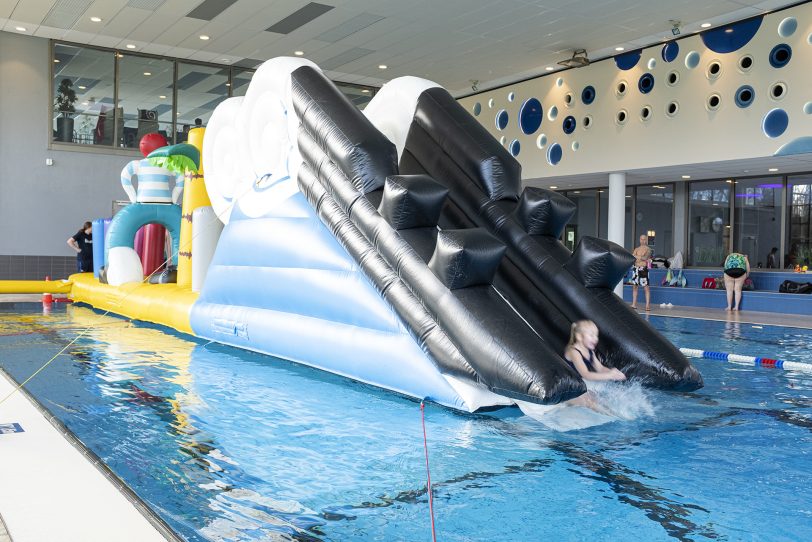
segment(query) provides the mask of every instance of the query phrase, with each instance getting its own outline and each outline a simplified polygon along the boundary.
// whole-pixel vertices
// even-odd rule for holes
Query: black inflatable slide
[[[616,243],[585,237],[572,254],[557,240],[575,205],[554,191],[528,188],[521,192],[520,164],[444,90],[436,87],[421,94],[399,165],[395,146],[317,70],[303,66],[292,73],[293,105],[301,121],[298,144],[304,160],[298,177],[300,188],[325,223],[409,328],[416,340],[443,373],[470,380],[502,396],[547,405],[576,397],[587,390],[582,378],[561,358],[572,321],[584,318],[594,320],[602,332],[598,349],[608,364],[652,387],[691,391],[702,386],[702,377],[674,346],[622,302],[612,290],[633,262],[631,255]]]

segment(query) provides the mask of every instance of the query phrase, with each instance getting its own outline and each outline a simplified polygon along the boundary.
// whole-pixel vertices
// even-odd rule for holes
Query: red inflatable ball
[[[162,135],[156,132],[155,132],[144,135],[141,139],[139,144],[139,148],[143,156],[145,157],[155,150],[168,145],[167,139]]]

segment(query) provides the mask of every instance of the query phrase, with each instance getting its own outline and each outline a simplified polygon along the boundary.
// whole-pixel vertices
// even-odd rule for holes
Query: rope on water
[[[735,363],[753,365],[790,370],[808,372],[812,372],[812,364],[799,362],[787,361],[763,357],[748,356],[723,352],[705,351],[696,349],[680,348],[680,350],[685,356],[726,361]]]
[[[424,409],[425,411],[425,405],[424,401],[421,401],[420,405],[422,426],[423,430],[425,455],[427,476],[427,490],[429,498],[429,506],[431,523],[432,537],[433,542],[436,542],[436,536],[433,506],[433,497],[430,474],[426,430]]]

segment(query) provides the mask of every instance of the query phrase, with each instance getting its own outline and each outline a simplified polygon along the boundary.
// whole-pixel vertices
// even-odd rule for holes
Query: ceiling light
[[[225,86],[230,87],[231,85],[231,83],[225,83]]]
[[[90,20],[93,22],[97,22],[95,23],[102,22],[102,20],[100,17],[92,16],[94,17],[90,17]]]
[[[712,26],[712,24],[708,22],[705,22],[700,25],[701,28],[708,28]]]
[[[573,191],[574,194],[580,194],[580,191]]]
[[[574,68],[583,67],[588,65],[591,63],[587,57],[587,53],[585,49],[576,49],[573,53],[572,57],[558,62],[558,64],[569,68]]]
[[[294,51],[294,54],[297,56],[303,56],[304,54],[304,52],[302,51]]]
[[[136,47],[136,45],[132,44],[127,44],[126,47],[128,49],[135,49]]]
[[[384,64],[380,64],[382,65],[378,65],[378,67],[379,69],[384,70],[388,68],[388,66]]]
[[[682,175],[681,178],[684,179],[689,179],[692,177],[689,175]]]
[[[769,168],[768,171],[771,172],[777,172],[778,170],[778,168]]]
[[[119,58],[123,58],[124,55],[120,53],[116,53],[116,57]]]
[[[558,188],[557,186],[549,186],[551,187],[549,188],[554,190]]]
[[[54,59],[53,62],[56,63],[60,63],[60,60],[58,59]]]
[[[633,196],[629,195],[626,195],[625,198],[630,198]]]
[[[548,66],[544,69],[547,71],[553,71],[554,69],[554,67],[550,66]]]
[[[619,51],[623,51],[626,49],[623,47],[617,47],[616,46],[615,51],[621,52]]]
[[[729,179],[728,179],[724,182],[731,184],[733,183],[733,180]]]
[[[85,90],[86,88],[87,87],[83,85],[79,85],[78,88],[82,90]]]
[[[150,76],[153,74],[150,72],[146,71],[142,73],[144,74],[142,75],[146,76]]]
[[[89,103],[85,101],[86,102],[82,102],[82,105],[86,106],[90,104]]]
[[[726,33],[733,33],[734,31],[734,29],[732,28],[728,28],[723,31]]]
[[[166,95],[160,95],[159,98],[162,99],[166,99]]]
[[[207,35],[201,35],[200,34],[199,39],[205,41],[210,39],[211,38]]]
[[[27,30],[26,28],[21,26],[18,26],[14,29],[20,32],[26,32]]]
[[[367,94],[370,92],[368,89],[362,89],[361,92]]]

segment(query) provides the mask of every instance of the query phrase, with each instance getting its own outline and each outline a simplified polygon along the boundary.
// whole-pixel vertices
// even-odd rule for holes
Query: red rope
[[[421,413],[421,418],[423,430],[427,477],[427,487],[429,499],[430,516],[431,520],[432,538],[433,542],[436,542],[436,536],[433,506],[433,493],[432,493],[428,453],[426,431],[424,409],[424,402],[421,401],[420,407]]]

